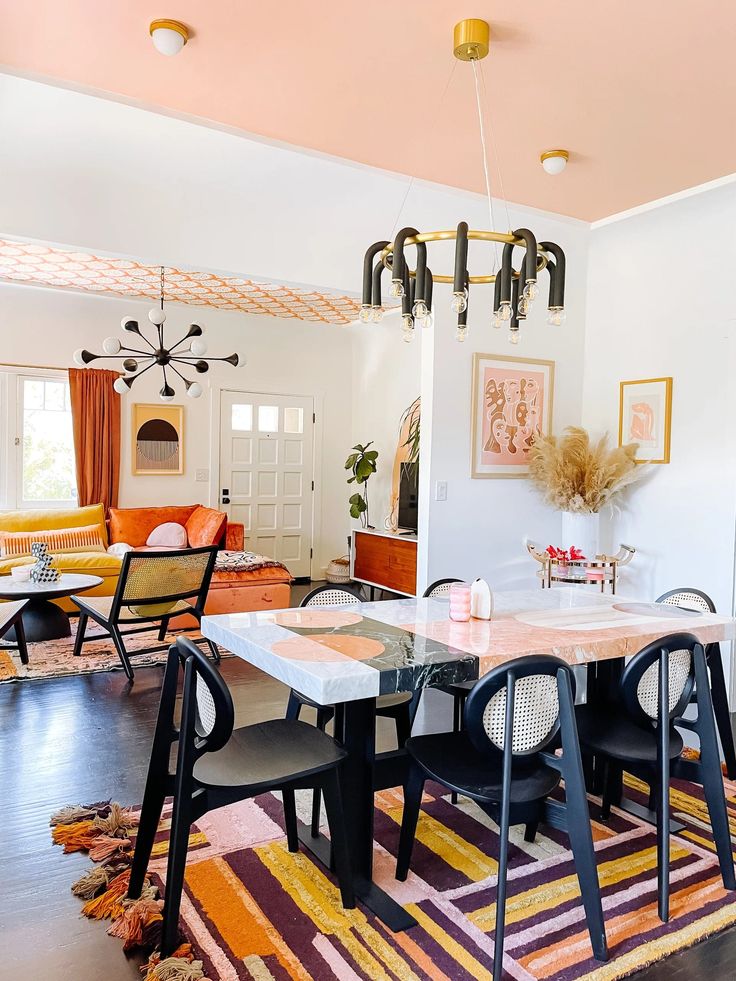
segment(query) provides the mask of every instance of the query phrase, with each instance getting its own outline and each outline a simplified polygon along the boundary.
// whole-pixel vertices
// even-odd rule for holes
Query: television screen
[[[414,465],[404,465],[401,469],[399,492],[398,525],[400,529],[417,532],[418,528],[418,467]]]

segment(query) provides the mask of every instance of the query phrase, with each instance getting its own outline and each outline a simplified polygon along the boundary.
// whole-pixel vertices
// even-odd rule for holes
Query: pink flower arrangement
[[[580,549],[573,545],[568,549],[564,549],[558,548],[550,544],[545,550],[552,560],[562,563],[585,560],[586,557]]]

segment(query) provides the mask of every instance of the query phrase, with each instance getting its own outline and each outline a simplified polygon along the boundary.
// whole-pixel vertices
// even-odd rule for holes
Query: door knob
[[[223,497],[221,503],[225,504],[229,504],[230,502],[230,498],[228,497]]]

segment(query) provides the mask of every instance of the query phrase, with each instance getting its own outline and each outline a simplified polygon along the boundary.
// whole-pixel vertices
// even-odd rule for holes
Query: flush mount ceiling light
[[[181,374],[180,368],[194,368],[197,373],[207,373],[212,361],[226,362],[235,367],[245,365],[245,357],[235,354],[221,358],[203,358],[207,351],[206,343],[202,338],[203,330],[198,324],[190,324],[187,333],[168,349],[164,344],[164,324],[167,318],[164,308],[165,268],[160,266],[160,302],[158,307],[151,308],[148,313],[149,320],[156,330],[156,343],[151,342],[142,332],[137,321],[127,316],[122,318],[121,325],[123,329],[137,336],[150,350],[128,347],[115,337],[106,337],[102,344],[104,354],[98,355],[80,348],[74,352],[73,359],[78,366],[85,366],[94,360],[105,359],[122,360],[122,366],[128,377],[120,375],[114,382],[114,390],[122,395],[127,393],[138,378],[157,364],[162,370],[164,384],[159,393],[162,401],[171,402],[176,394],[167,377],[167,368],[185,384],[187,397],[199,398],[204,391],[198,382],[188,379]]]
[[[493,325],[498,328],[508,326],[510,343],[518,344],[520,322],[525,319],[539,293],[538,274],[545,268],[549,276],[548,322],[557,326],[564,321],[565,257],[563,250],[553,242],[537,242],[533,232],[525,228],[510,229],[506,232],[469,229],[468,222],[460,221],[456,229],[424,232],[412,227],[401,228],[392,241],[379,241],[369,247],[364,257],[362,303],[359,317],[362,322],[378,322],[383,316],[381,281],[384,270],[389,270],[391,277],[390,296],[401,298],[403,340],[412,341],[416,326],[429,327],[433,323],[432,300],[434,283],[452,283],[451,311],[457,316],[456,340],[464,342],[468,331],[469,287],[476,284],[494,284]],[[488,54],[490,42],[490,24],[480,19],[467,19],[455,25],[452,51],[457,59],[471,64],[475,83],[475,95],[491,228],[494,224],[493,209],[483,117],[480,79],[480,61]],[[433,274],[428,265],[427,243],[455,240],[454,274]],[[468,245],[471,240],[492,243],[493,251],[488,275],[471,275],[468,270]],[[415,268],[411,268],[405,256],[405,248],[416,248]],[[502,194],[508,221],[508,207]],[[499,259],[499,243],[503,245]]]
[[[561,149],[547,150],[541,154],[540,159],[543,168],[547,174],[554,176],[558,175],[563,172],[569,159],[569,154],[567,150]]]
[[[187,27],[180,22],[168,19],[156,19],[150,23],[149,32],[156,50],[166,56],[174,56],[180,52],[189,39],[189,33]]]

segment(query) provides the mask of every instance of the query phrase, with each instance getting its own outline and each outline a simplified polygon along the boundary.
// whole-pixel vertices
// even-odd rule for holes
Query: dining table
[[[571,665],[594,665],[594,684],[612,684],[616,666],[657,638],[676,632],[691,632],[705,646],[736,638],[736,621],[731,617],[651,603],[640,599],[590,593],[562,586],[553,589],[495,592],[493,618],[461,622],[450,620],[448,598],[410,598],[332,607],[310,607],[204,616],[201,625],[202,635],[320,705],[340,705],[336,735],[346,750],[342,779],[344,809],[357,896],[394,932],[414,926],[415,919],[373,881],[373,850],[374,793],[403,784],[408,762],[405,749],[376,753],[376,698],[386,694],[409,692],[477,679],[498,665],[528,654],[553,654]],[[323,834],[313,837],[307,825],[300,825],[300,840],[329,868],[331,847]]]

